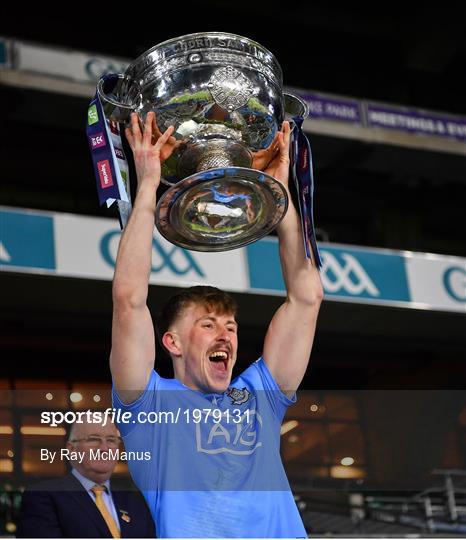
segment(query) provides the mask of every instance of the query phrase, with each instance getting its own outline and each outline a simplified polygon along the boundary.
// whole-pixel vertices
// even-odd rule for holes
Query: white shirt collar
[[[89,492],[95,484],[97,483],[87,478],[74,468],[72,468],[71,472],[79,481],[85,489],[85,490]],[[110,479],[107,479],[102,485],[106,486],[109,494],[110,492]]]

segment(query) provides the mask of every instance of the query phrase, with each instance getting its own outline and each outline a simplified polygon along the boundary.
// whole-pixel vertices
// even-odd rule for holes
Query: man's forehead
[[[108,422],[104,425],[101,423],[84,422],[84,423],[78,426],[78,430],[81,436],[90,436],[94,435],[98,436],[107,435],[117,435],[118,431],[117,427],[112,423]]]
[[[225,312],[214,307],[209,309],[207,306],[200,304],[192,304],[185,308],[184,314],[190,318],[197,320],[208,318],[215,320],[228,320],[236,323],[235,314],[231,312]]]

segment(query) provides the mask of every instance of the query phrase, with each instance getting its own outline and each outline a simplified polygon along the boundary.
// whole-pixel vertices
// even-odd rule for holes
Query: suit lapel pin
[[[120,509],[121,516],[120,516],[122,520],[126,522],[126,523],[130,523],[131,519],[127,511]]]

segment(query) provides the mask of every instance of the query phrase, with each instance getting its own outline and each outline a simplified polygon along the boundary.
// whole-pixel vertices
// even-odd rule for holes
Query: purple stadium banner
[[[360,102],[356,100],[344,99],[330,99],[317,94],[305,93],[299,93],[301,98],[305,100],[309,107],[310,111],[309,115],[311,119],[317,119],[336,120],[342,122],[346,122],[360,124],[361,120]]]
[[[418,134],[462,140],[466,140],[466,118],[422,111],[400,107],[383,105],[350,99],[334,97],[330,98],[321,94],[295,91],[308,104],[310,111],[310,119],[334,120],[335,121],[359,125],[363,127],[376,127],[401,131],[413,134]]]
[[[457,117],[453,118],[445,115],[425,113],[415,110],[367,104],[367,125],[371,127],[377,127],[427,135],[454,138],[461,140],[466,140],[466,118]]]

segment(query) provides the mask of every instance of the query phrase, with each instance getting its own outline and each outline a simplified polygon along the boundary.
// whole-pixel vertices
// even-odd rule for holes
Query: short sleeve
[[[253,363],[249,369],[254,369],[256,372],[260,380],[260,387],[266,394],[275,415],[280,422],[282,421],[288,407],[297,401],[296,393],[290,398],[281,390],[271,373],[263,357],[262,357]]]
[[[141,395],[134,401],[130,403],[123,403],[119,397],[114,386],[112,389],[112,398],[113,406],[117,412],[117,422],[119,430],[123,437],[128,435],[138,423],[137,419],[140,412],[147,412],[156,410],[156,393],[161,379],[154,369],[145,388]],[[125,415],[123,413],[131,413]]]

